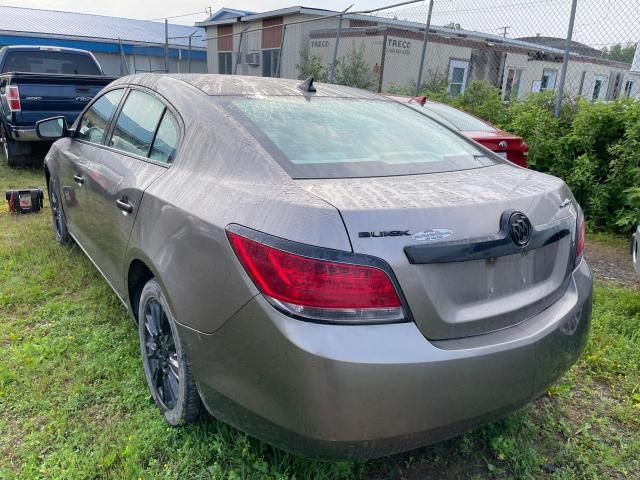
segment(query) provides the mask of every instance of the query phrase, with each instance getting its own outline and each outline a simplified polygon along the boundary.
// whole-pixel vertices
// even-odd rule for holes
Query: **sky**
[[[0,4],[17,6],[89,13],[152,20],[186,14],[195,14],[171,19],[170,22],[190,25],[207,17],[205,11],[209,6],[214,12],[223,6],[242,10],[265,11],[286,7],[302,3],[306,6],[337,10],[343,10],[353,2],[352,11],[366,10],[399,2],[401,0],[224,0],[220,1],[184,0],[177,2],[146,0],[113,0],[103,1],[93,0],[81,2],[77,0],[0,0]],[[505,26],[509,37],[533,36],[537,34],[562,37],[566,34],[570,10],[571,0],[435,0],[432,23],[436,25],[459,24],[463,28],[502,35]],[[579,0],[573,39],[599,48],[615,43],[636,42],[640,40],[640,0]],[[426,22],[428,1],[423,1],[416,4],[396,8],[381,15],[421,22]]]

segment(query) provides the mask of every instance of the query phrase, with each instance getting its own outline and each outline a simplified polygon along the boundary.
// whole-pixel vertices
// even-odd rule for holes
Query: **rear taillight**
[[[229,241],[241,264],[258,289],[272,305],[288,314],[310,320],[339,323],[370,323],[400,321],[404,319],[404,310],[395,287],[387,273],[376,267],[317,259],[288,252],[251,239],[227,230]]]
[[[574,266],[577,267],[582,260],[583,256],[585,241],[585,224],[584,217],[581,213],[578,218],[577,230],[576,249],[575,263]]]
[[[17,86],[6,86],[6,98],[9,110],[12,112],[17,112],[21,111],[21,106],[19,90]]]

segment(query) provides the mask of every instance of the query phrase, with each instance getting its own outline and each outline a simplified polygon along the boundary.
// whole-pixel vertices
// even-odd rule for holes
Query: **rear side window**
[[[413,109],[394,101],[368,99],[290,96],[292,97],[232,98],[220,100],[271,154],[292,178],[326,178],[387,176],[429,173],[469,169],[492,165],[496,163],[458,134]]]
[[[109,145],[122,151],[146,157],[149,155],[156,131],[164,112],[165,106],[159,100],[148,94],[138,90],[131,90],[117,119]]]
[[[89,109],[85,113],[80,121],[76,138],[82,140],[87,141],[91,143],[102,144],[104,139],[105,133],[113,115],[124,93],[124,89],[116,89],[108,92],[95,101]]]
[[[40,51],[10,51],[7,55],[3,69],[4,72],[23,72],[82,75],[100,75],[101,73],[98,67],[94,61],[90,56],[77,53],[63,52],[59,52],[47,50]]]
[[[158,129],[149,157],[154,160],[164,163],[171,163],[174,158],[179,138],[179,129],[178,124],[174,116],[166,109]]]

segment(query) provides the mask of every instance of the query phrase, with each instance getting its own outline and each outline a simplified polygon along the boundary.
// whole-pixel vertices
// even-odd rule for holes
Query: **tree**
[[[301,64],[296,64],[296,68],[299,72],[298,77],[300,80],[304,80],[313,75],[314,80],[320,82],[327,82],[328,78],[328,73],[327,68],[323,65],[323,61],[321,57],[310,53],[308,49],[305,49],[299,52],[302,60]]]
[[[375,85],[374,79],[371,73],[371,69],[365,59],[365,46],[363,42],[357,50],[354,43],[352,51],[345,56],[341,57],[336,66],[336,83],[343,85],[364,89],[373,89]]]
[[[628,42],[624,45],[618,43],[614,44],[609,47],[605,47],[602,49],[603,57],[613,60],[631,64],[635,55],[636,47],[635,43]]]

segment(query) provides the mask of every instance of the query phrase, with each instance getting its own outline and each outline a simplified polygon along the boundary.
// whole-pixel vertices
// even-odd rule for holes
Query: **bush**
[[[509,105],[506,122],[499,126],[522,137],[529,146],[529,163],[531,168],[557,175],[561,175],[564,169],[557,163],[560,156],[559,140],[568,130],[567,124],[554,117],[553,113],[555,100],[551,103],[553,92],[541,92],[543,93],[528,96],[525,100],[513,102]]]
[[[318,82],[328,82],[328,73],[327,69],[323,64],[323,59],[316,55],[310,53],[308,49],[305,49],[299,52],[302,60],[301,64],[296,64],[295,68],[299,71],[298,79],[302,80],[306,80],[308,77],[313,76],[314,80]]]
[[[336,83],[342,85],[371,90],[376,86],[369,66],[365,59],[365,46],[363,42],[360,47],[356,49],[355,42],[352,51],[348,54],[340,58],[336,66]]]
[[[438,71],[433,71],[429,70],[427,74],[427,80],[421,83],[420,95],[425,96],[432,100],[450,103],[453,97],[448,97],[447,90],[447,78],[445,74]],[[386,91],[391,94],[410,96],[416,96],[416,82],[414,81],[409,85],[398,85],[392,82]]]

